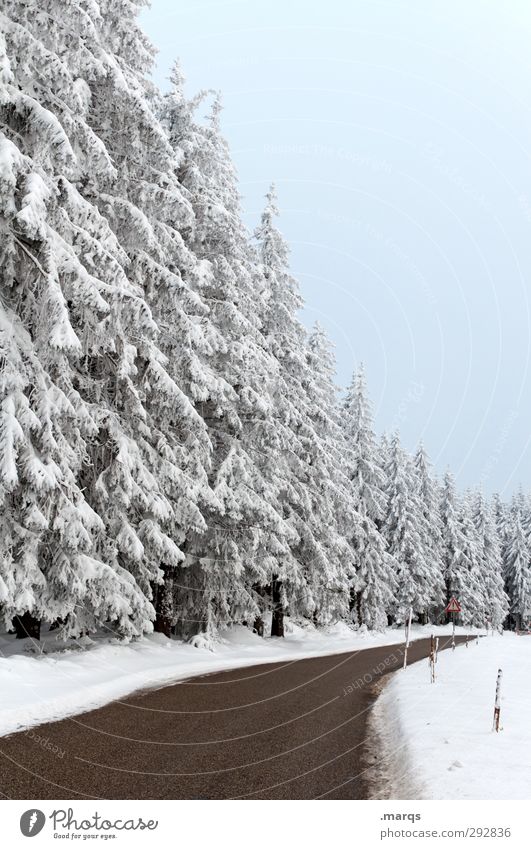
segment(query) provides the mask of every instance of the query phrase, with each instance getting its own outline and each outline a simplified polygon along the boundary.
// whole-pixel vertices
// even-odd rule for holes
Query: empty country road
[[[230,798],[279,799],[366,799],[372,796],[367,775],[367,718],[375,697],[375,685],[382,675],[399,668],[403,662],[403,644],[329,656],[271,664],[213,674],[129,697],[90,712],[0,739],[0,795],[13,799],[223,799]],[[418,640],[409,649],[410,663],[427,657],[430,640]],[[443,638],[440,647],[448,648],[451,638]]]

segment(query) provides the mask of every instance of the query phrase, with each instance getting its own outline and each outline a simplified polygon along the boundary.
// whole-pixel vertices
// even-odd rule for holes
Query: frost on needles
[[[221,128],[220,96],[206,91],[187,99],[180,65],[174,64],[169,92],[163,96],[148,79],[155,52],[135,22],[140,2],[31,3],[8,0],[2,6],[0,33],[0,609],[3,627],[38,638],[41,621],[75,637],[100,627],[127,639],[155,630],[201,640],[236,622],[262,633],[269,614],[273,635],[282,636],[286,614],[322,625],[341,619],[373,629],[404,620],[411,605],[418,620],[438,619],[450,593],[461,595],[465,621],[500,625],[508,614],[519,625],[531,614],[530,507],[524,495],[511,506],[487,502],[478,492],[458,496],[449,475],[441,485],[434,477],[423,448],[411,459],[396,436],[379,442],[375,436],[363,371],[356,373],[344,401],[334,385],[335,364],[330,343],[318,325],[308,334],[298,318],[303,299],[289,268],[289,250],[279,230],[276,192],[271,188],[253,238],[243,225],[236,173]]]

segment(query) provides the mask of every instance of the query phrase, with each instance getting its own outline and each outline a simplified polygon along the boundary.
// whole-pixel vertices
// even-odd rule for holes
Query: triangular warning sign
[[[457,613],[461,612],[461,607],[458,601],[455,597],[452,597],[447,607],[445,612],[450,613]]]

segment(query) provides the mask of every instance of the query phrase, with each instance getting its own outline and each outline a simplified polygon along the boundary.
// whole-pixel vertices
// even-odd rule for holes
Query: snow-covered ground
[[[156,635],[127,645],[104,637],[86,641],[83,647],[58,643],[54,631],[37,645],[28,640],[18,641],[12,636],[0,635],[0,736],[92,709],[142,689],[153,688],[195,676],[227,669],[279,661],[287,661],[400,643],[404,638],[403,629],[389,629],[382,633],[356,632],[342,623],[324,631],[310,627],[304,628],[287,622],[287,636],[283,639],[261,639],[244,627],[235,627],[226,632],[213,651]],[[414,627],[413,639],[428,636],[434,629]],[[448,628],[440,627],[434,630],[439,634],[448,633]]]
[[[428,661],[418,663],[394,675],[382,693],[374,712],[374,726],[381,736],[391,792],[395,798],[456,799],[484,800],[489,799],[527,799],[531,792],[531,636],[518,636],[507,632],[502,636],[498,635],[481,638],[479,642],[441,653],[438,659],[435,684],[431,684]],[[492,731],[497,672],[502,668],[501,731],[497,734]]]

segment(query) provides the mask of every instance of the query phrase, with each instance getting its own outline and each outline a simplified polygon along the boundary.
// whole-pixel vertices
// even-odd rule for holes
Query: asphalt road
[[[260,798],[265,799],[368,799],[372,794],[368,776],[372,756],[367,734],[367,719],[380,677],[403,664],[403,646],[390,646],[331,656],[259,666],[210,675],[133,696],[88,713],[0,739],[0,797],[15,799],[184,799]],[[410,646],[409,661],[414,662],[427,657],[430,641],[421,639]]]

